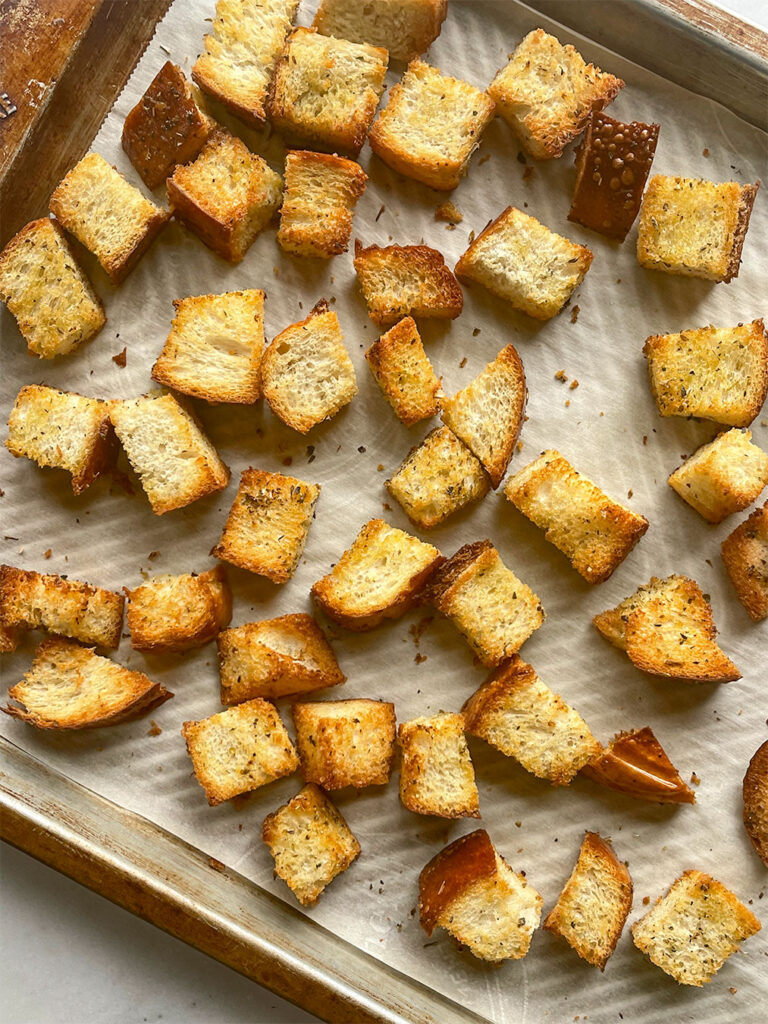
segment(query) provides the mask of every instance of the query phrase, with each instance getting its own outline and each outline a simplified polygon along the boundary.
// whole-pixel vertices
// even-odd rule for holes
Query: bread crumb
[[[691,784],[696,785],[696,786],[700,785],[701,780],[694,771],[693,773],[692,771],[690,779]]]
[[[450,201],[445,201],[438,206],[435,210],[434,217],[436,221],[445,221],[451,224],[457,224],[463,222],[463,216],[456,206]]]
[[[377,470],[381,473],[384,469],[385,468],[383,464],[379,463],[377,466]]]
[[[391,511],[391,507],[388,502],[383,502],[382,505],[383,510],[387,511]]]
[[[212,857],[209,857],[209,865],[215,870],[220,873],[225,871],[225,866],[222,862]]]
[[[122,368],[126,367],[127,361],[127,349],[125,346],[122,351],[116,355],[112,356],[112,361],[118,366]]]
[[[731,995],[735,995],[738,991],[738,989],[734,987],[729,987],[728,991]]]
[[[464,356],[458,365],[461,369],[462,368],[467,365],[466,364],[467,362],[467,358],[468,357]]]
[[[50,559],[50,558],[52,554],[52,549],[50,548],[45,551],[44,556],[46,559]]]
[[[523,449],[523,442],[519,440],[516,444],[516,450],[519,454]]]
[[[417,648],[419,647],[421,638],[423,634],[428,628],[434,620],[434,616],[430,615],[422,617],[418,623],[410,626],[409,631]]]
[[[481,332],[481,328],[474,328],[472,334],[473,337],[477,337]]]
[[[288,466],[292,465],[293,460],[292,456],[286,456],[282,461],[282,465],[287,467]]]
[[[382,205],[379,210],[374,221],[377,222],[381,216],[385,211],[385,205]]]
[[[160,552],[156,550],[154,550],[149,553],[148,558],[150,560],[154,560],[160,557]]]
[[[561,382],[566,382],[568,379],[563,369],[560,369],[554,376],[555,379]]]
[[[570,384],[570,389],[575,389],[579,387],[579,381],[575,378]]]
[[[650,897],[646,896],[645,896],[642,901],[643,905],[645,906],[649,905],[650,901]]]
[[[417,653],[414,658],[414,662],[417,664],[421,664],[427,660],[427,656],[419,653]]]
[[[564,402],[566,408],[569,407],[570,407],[571,402],[570,400],[566,400],[565,403]]]
[[[709,158],[710,153],[709,149],[705,147],[702,152],[702,154],[705,158]]]
[[[151,720],[151,726],[147,733],[148,736],[159,736],[162,732],[162,730],[157,724],[154,720]]]
[[[571,323],[575,324],[577,322],[580,311],[579,304],[574,305],[571,311]]]
[[[535,173],[534,169],[532,165],[526,165],[522,177],[523,181],[527,183],[533,178]]]
[[[630,499],[633,497],[633,489],[630,488],[627,493],[627,498]]]
[[[643,435],[642,442],[645,447],[647,445],[648,437],[647,435]]]

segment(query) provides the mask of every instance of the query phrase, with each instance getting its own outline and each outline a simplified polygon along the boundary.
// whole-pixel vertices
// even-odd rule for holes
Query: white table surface
[[[0,876],[4,890],[0,923],[0,1021],[4,1024],[182,1024],[300,1024],[318,1020],[275,995],[18,851],[0,843]],[[764,0],[729,0],[718,5],[768,30],[768,2]]]

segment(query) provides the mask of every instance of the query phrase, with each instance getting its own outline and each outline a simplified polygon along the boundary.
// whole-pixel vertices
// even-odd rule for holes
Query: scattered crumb
[[[561,382],[565,382],[569,379],[562,368],[561,370],[557,371],[553,378]]]
[[[457,224],[463,222],[463,216],[456,206],[450,201],[445,201],[438,206],[435,210],[434,217],[436,221],[445,221],[451,224]]]
[[[534,177],[535,173],[534,169],[532,165],[527,165],[524,170],[522,177],[523,181],[527,183]]]
[[[570,384],[570,389],[575,389],[579,387],[579,383],[578,379],[574,379]]]
[[[521,821],[515,821],[515,826],[519,828],[521,827],[522,823]]]
[[[286,456],[282,461],[282,465],[287,467],[288,466],[292,465],[293,460],[292,456]]]
[[[692,771],[690,779],[691,784],[698,786],[700,784],[701,780],[694,771],[693,773]]]
[[[705,158],[709,158],[710,153],[709,149],[705,147],[702,152],[702,154]]]
[[[377,470],[380,472],[384,471],[384,467],[385,468],[383,464],[379,463],[377,466]]]
[[[468,243],[471,244],[474,242],[475,238],[475,234],[474,230],[469,231],[468,239]]]
[[[628,500],[629,498],[630,500],[633,496],[633,489],[630,488],[627,493]]]
[[[315,445],[308,445],[306,449],[306,454],[308,458],[308,463],[313,462],[316,457],[314,453],[315,451]]]
[[[428,615],[421,618],[418,623],[410,626],[409,631],[417,648],[419,647],[421,638],[423,634],[429,627],[434,620],[434,616]]]
[[[386,502],[382,502],[382,507],[384,511],[391,511],[391,506]]]
[[[580,311],[579,305],[574,305],[571,311],[571,323],[575,324],[577,322]]]
[[[604,415],[605,415],[603,411],[602,411],[599,413],[600,417],[604,417]]]
[[[738,990],[737,988],[733,987],[729,987],[728,992],[732,995],[733,995],[737,994]]]
[[[491,158],[491,154],[490,153],[485,155],[478,160],[478,166],[482,165],[483,164]]]
[[[474,328],[472,334],[473,337],[477,337],[481,332],[481,328]]]
[[[357,448],[358,452],[362,454],[366,452],[366,447],[362,445],[361,445]]]
[[[224,872],[225,866],[222,862],[212,857],[209,857],[209,864],[212,868],[218,872]]]
[[[125,346],[122,351],[112,357],[112,361],[118,366],[122,368],[126,367],[127,359],[127,349]]]
[[[565,408],[570,407],[571,403],[570,399],[569,399],[565,401]]]
[[[159,736],[162,732],[162,730],[157,724],[154,720],[151,720],[151,726],[146,735],[153,736]]]
[[[154,560],[160,557],[160,552],[156,550],[154,550],[149,553],[148,558],[150,560]]]
[[[647,445],[648,437],[647,435],[643,435],[642,442],[645,447]]]
[[[467,361],[467,357],[465,355],[460,362],[458,367],[462,368],[466,365]]]
[[[52,550],[53,549],[49,548],[45,551],[44,556],[46,559],[50,559],[50,558],[52,554]]]
[[[523,449],[523,442],[519,440],[516,444],[516,450],[519,454]]]
[[[525,153],[522,150],[517,153],[517,161],[525,166],[527,163],[527,161]]]
[[[381,216],[385,211],[385,205],[382,205],[379,210],[376,216],[375,221],[377,223]]]
[[[650,897],[646,896],[645,896],[642,901],[643,905],[645,906],[649,905],[650,901]]]
[[[427,656],[420,653],[417,653],[414,658],[414,662],[417,664],[421,664],[427,660]]]

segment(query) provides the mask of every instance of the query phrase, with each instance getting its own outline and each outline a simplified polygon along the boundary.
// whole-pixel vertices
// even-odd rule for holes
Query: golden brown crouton
[[[388,49],[391,59],[408,62],[426,51],[439,34],[447,13],[447,0],[369,0],[362,4],[357,0],[321,0],[312,26],[324,34],[361,43],[365,42]]]
[[[768,616],[768,502],[757,509],[724,540],[721,547],[722,558],[739,599],[753,620],[760,621]]]
[[[743,781],[742,792],[744,804],[743,819],[746,831],[758,855],[768,868],[768,741],[765,741],[752,757]]]
[[[398,725],[398,739],[401,750],[400,798],[405,808],[416,813],[447,818],[468,817],[480,817],[479,799],[472,762],[464,733],[464,720],[460,714],[441,713],[432,717],[421,717]]]
[[[394,761],[396,722],[393,703],[365,699],[343,700],[293,704],[292,709],[302,773],[306,781],[315,783],[328,791],[351,786],[360,788],[372,785],[383,785],[388,782]]]
[[[757,499],[768,483],[768,454],[751,442],[751,431],[734,428],[720,434],[711,442],[702,446],[671,474],[668,480],[669,485],[708,522],[718,524],[730,515],[744,509]]]
[[[182,651],[201,646],[213,639],[229,624],[232,612],[232,596],[224,567],[220,566],[199,574],[159,575],[151,578],[137,588],[125,590],[128,600],[127,621],[131,636],[131,644],[135,649],[154,651]]]
[[[462,312],[463,296],[460,286],[438,251],[424,245],[406,246],[393,245],[382,247],[375,245],[364,247],[357,238],[355,244],[354,268],[371,318],[378,327],[387,327],[409,314],[414,317],[455,319]]]
[[[581,770],[581,774],[597,783],[627,795],[657,803],[695,803],[695,794],[683,781],[651,729],[645,728],[617,734],[607,748],[600,749]]]
[[[408,426],[437,414],[442,394],[441,379],[437,377],[426,353],[415,323],[411,316],[406,316],[378,339],[364,354],[376,381],[401,422]]]

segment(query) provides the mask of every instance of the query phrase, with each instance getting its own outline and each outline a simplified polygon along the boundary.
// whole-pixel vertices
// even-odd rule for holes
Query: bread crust
[[[641,729],[618,733],[607,747],[602,749],[581,769],[581,774],[597,783],[635,798],[657,803],[695,803],[695,792],[685,784],[651,729],[645,726]]]
[[[768,616],[768,501],[762,507],[757,509],[722,542],[721,551],[723,562],[740,601],[754,622],[761,621]]]
[[[454,275],[445,263],[444,257],[436,250],[423,245],[381,247],[374,244],[366,247],[356,238],[355,245],[354,266],[371,320],[379,327],[388,327],[406,316],[416,317],[456,319],[463,309],[463,293]]]
[[[419,905],[420,923],[430,937],[442,914],[469,885],[480,878],[491,878],[497,869],[495,851],[486,829],[478,829],[453,841],[428,862],[421,872],[419,878]]]
[[[350,787],[362,788],[372,785],[384,785],[389,781],[395,757],[396,720],[394,703],[365,699],[349,699],[340,701],[296,702],[291,708],[296,731],[296,742],[301,764],[301,771],[306,781],[314,783],[328,791]]]
[[[760,746],[751,759],[743,780],[742,793],[744,806],[743,815],[744,826],[757,854],[768,868],[768,739]]]

